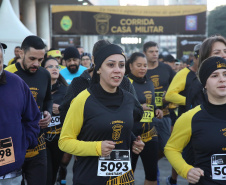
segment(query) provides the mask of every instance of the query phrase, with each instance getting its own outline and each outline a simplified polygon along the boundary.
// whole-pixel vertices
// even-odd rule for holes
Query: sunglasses
[[[91,59],[87,58],[83,58],[85,59],[82,59],[82,61],[89,61]]]
[[[60,69],[61,67],[58,65],[51,65],[44,67],[46,68],[50,68],[51,69],[55,67],[56,69]]]

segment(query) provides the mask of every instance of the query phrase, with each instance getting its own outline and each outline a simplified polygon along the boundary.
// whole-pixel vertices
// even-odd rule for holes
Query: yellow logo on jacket
[[[153,83],[155,89],[162,89],[163,87],[164,86],[160,86],[159,79],[159,75],[154,75],[150,77]]]

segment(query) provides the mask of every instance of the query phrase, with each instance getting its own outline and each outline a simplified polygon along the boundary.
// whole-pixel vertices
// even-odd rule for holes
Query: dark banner
[[[80,45],[80,37],[76,37],[73,36],[69,37],[52,37],[52,47],[55,48],[59,48],[59,50],[63,50],[68,47],[72,46],[73,47],[77,45]]]
[[[71,35],[113,35],[117,34],[121,35],[138,34],[161,34],[159,35],[180,34],[190,35],[199,34],[204,35],[206,30],[206,5],[180,6],[63,6],[53,5],[51,10],[52,12],[52,31],[53,35],[64,35],[62,34]]]
[[[194,46],[198,44],[201,44],[206,37],[177,37],[177,58],[181,59],[183,55],[184,56],[189,56],[189,54],[194,52]]]

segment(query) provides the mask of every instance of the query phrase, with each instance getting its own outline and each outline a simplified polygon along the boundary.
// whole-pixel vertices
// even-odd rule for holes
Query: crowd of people
[[[144,185],[159,185],[159,174],[158,161],[165,156],[173,167],[166,180],[166,185],[177,185],[177,179],[178,175],[186,178],[189,184],[207,185],[226,184],[226,118],[224,112],[226,108],[226,39],[221,36],[214,36],[206,38],[202,43],[195,46],[192,61],[181,63],[170,54],[162,56],[159,52],[160,48],[157,43],[150,41],[143,44],[143,52],[136,52],[127,57],[121,47],[106,40],[99,40],[94,44],[92,54],[85,52],[82,46],[69,47],[62,51],[52,48],[46,51],[46,46],[40,37],[34,36],[27,36],[20,46],[15,47],[15,55],[8,63],[8,67],[4,66],[4,52],[7,48],[6,44],[0,42],[0,113],[2,120],[0,124],[0,185],[45,185],[66,184],[67,166],[73,156],[74,160],[72,185],[131,185],[135,184],[134,174],[139,156],[141,158],[145,174]]]

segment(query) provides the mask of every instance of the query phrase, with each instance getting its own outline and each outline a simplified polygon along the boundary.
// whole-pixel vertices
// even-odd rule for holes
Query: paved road
[[[159,161],[160,177],[160,185],[166,185],[166,177],[168,177],[170,175],[171,171],[171,167],[169,163],[166,158],[164,158]],[[135,185],[143,185],[144,183],[144,172],[141,160],[138,160],[137,168],[135,172]],[[71,159],[70,165],[69,163],[68,170],[67,181],[67,185],[72,185],[72,170],[73,162]],[[184,179],[180,177],[179,176],[177,185],[188,185],[187,181]]]

